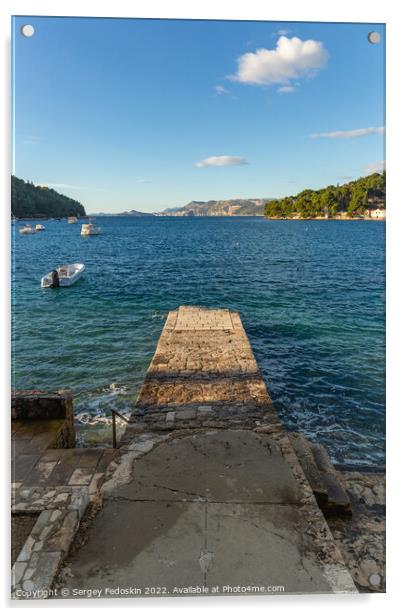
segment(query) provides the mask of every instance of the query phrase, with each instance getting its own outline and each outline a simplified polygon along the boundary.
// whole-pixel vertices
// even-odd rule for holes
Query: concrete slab
[[[142,457],[133,459],[132,469],[127,473],[125,482],[110,480],[104,496],[104,507],[95,519],[86,542],[66,563],[64,570],[67,575],[60,582],[61,587],[98,589],[108,597],[108,588],[136,586],[143,595],[148,587],[164,588],[163,594],[181,594],[178,589],[186,587],[186,594],[199,594],[192,587],[209,588],[202,593],[231,594],[235,586],[250,587],[250,594],[274,593],[353,592],[354,588],[323,517],[312,498],[306,500],[286,459],[281,452],[275,435],[258,434],[244,430],[222,430],[195,433],[157,442],[153,448],[147,446]]]
[[[194,433],[188,436],[164,442],[154,449],[146,456],[136,461],[134,466],[133,481],[113,491],[115,497],[123,496],[132,500],[159,500],[188,501],[207,500],[213,502],[232,502],[299,503],[302,495],[299,486],[273,438],[245,430],[221,430],[204,433]]]
[[[177,585],[184,586],[203,583],[204,575],[199,563],[200,555],[204,546],[205,510],[205,503],[151,502],[130,502],[126,500],[112,500],[108,499],[103,509],[95,519],[88,541],[66,564],[68,575],[63,582],[65,588],[95,588],[100,589],[135,586],[141,588],[145,594],[145,587],[165,587],[170,589]]]
[[[207,545],[211,558],[205,581],[207,586],[234,587],[239,585],[263,588],[284,587],[275,592],[297,593],[332,592],[332,588],[325,569],[316,557],[317,553],[313,540],[304,532],[307,526],[303,511],[298,506],[280,505],[228,504],[208,504],[207,527]]]

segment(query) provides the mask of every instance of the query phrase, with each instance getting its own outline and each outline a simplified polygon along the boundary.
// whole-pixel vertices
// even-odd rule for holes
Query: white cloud
[[[215,85],[215,90],[216,94],[220,95],[225,94],[229,94],[230,92],[228,89],[221,85],[217,85],[216,87]]]
[[[296,91],[296,86],[286,85],[284,86],[280,86],[277,91],[282,94],[292,93]]]
[[[337,131],[318,133],[312,134],[310,138],[342,138],[347,139],[356,138],[369,135],[376,134],[385,134],[385,127],[366,127],[368,128],[355,129],[343,131]]]
[[[201,168],[215,166],[233,166],[249,164],[245,157],[231,156],[212,156],[205,159],[198,161],[195,165],[196,167]]]
[[[151,181],[146,179],[140,178],[136,180],[136,183],[141,184],[151,183]]]
[[[246,53],[238,58],[238,69],[236,74],[230,78],[243,83],[259,85],[290,84],[295,79],[314,77],[326,64],[328,53],[322,42],[313,40],[307,40],[303,41],[297,37],[288,38],[280,35],[275,49],[258,49],[253,53]]]
[[[386,162],[385,160],[383,161],[379,161],[375,163],[370,164],[365,167],[365,171],[369,173],[381,173],[385,170],[386,166]]]
[[[272,37],[287,36],[291,34],[292,32],[292,30],[288,28],[280,28],[271,34]]]

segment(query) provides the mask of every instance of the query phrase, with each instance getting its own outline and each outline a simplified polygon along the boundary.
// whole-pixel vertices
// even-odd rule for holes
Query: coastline
[[[247,214],[248,215],[227,215],[223,214],[217,215],[190,216],[182,215],[162,215],[158,213],[144,216],[135,216],[128,214],[126,215],[118,213],[111,213],[107,214],[97,215],[100,217],[127,217],[136,219],[143,218],[153,218],[194,219],[217,218],[229,218],[233,219],[256,218],[271,220],[306,221],[308,220],[327,221],[339,220],[342,221],[366,221],[385,222],[387,217],[376,218],[366,216],[362,217],[353,217],[335,216],[330,218],[322,217],[309,217],[305,218],[295,217],[275,217],[271,216]],[[13,222],[35,221],[38,220],[42,221],[57,220],[61,222],[66,220],[66,217],[59,219],[40,217],[26,217],[22,218],[12,218]],[[88,214],[87,216],[81,217],[77,217],[78,220],[86,220],[94,215]]]
[[[312,220],[321,221],[335,221],[333,220],[342,221],[366,221],[385,222],[387,217],[377,218],[365,216],[363,217],[353,217],[335,216],[330,218],[324,217],[309,217],[305,218],[295,217],[273,217],[265,216],[263,217],[269,220],[276,220],[299,221],[301,222],[306,221],[314,221]]]

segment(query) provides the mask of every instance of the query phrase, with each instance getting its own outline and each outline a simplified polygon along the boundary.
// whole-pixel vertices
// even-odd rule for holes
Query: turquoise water
[[[298,429],[328,447],[334,461],[359,464],[384,462],[385,366],[385,223],[368,221],[272,221],[256,218],[153,218],[107,217],[97,219],[104,232],[98,237],[80,238],[80,226],[56,221],[45,221],[46,231],[33,235],[14,234],[14,336],[14,386],[18,388],[72,388],[75,393],[75,409],[80,422],[105,422],[110,408],[127,411],[148,367],[168,311],[182,304],[198,304],[211,307],[228,307],[239,311],[270,393],[287,428]],[[86,264],[86,274],[75,286],[65,289],[40,289],[40,277],[61,263],[78,261]]]

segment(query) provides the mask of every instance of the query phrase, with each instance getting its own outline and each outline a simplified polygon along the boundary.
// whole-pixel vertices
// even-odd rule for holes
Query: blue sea
[[[102,235],[85,238],[80,237],[80,225],[57,220],[44,222],[46,230],[31,236],[17,233],[20,223],[13,226],[13,387],[20,388],[52,389],[73,388],[77,420],[90,426],[109,421],[111,408],[128,413],[151,359],[168,311],[184,304],[230,308],[239,311],[273,401],[285,426],[324,444],[336,463],[357,464],[384,464],[385,430],[385,223],[370,221],[278,221],[256,218],[163,218],[98,217]],[[77,284],[67,289],[40,289],[40,278],[56,266],[73,262],[84,262],[87,271]]]

